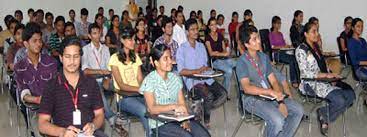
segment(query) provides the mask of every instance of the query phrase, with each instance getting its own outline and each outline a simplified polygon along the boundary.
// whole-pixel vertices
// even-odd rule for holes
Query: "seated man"
[[[54,24],[56,32],[52,34],[51,34],[48,45],[49,45],[49,51],[51,56],[55,58],[58,62],[59,63],[58,67],[61,67],[61,64],[59,60],[59,55],[60,45],[65,36],[64,35],[64,30],[65,20],[63,16],[60,16],[56,17]]]
[[[104,116],[103,105],[101,96],[98,85],[95,79],[80,73],[81,51],[80,40],[75,36],[68,37],[61,42],[60,54],[60,60],[63,64],[62,71],[57,74],[48,84],[49,85],[41,101],[39,113],[39,131],[45,135],[52,136],[67,137],[80,135],[102,137],[108,137],[100,129],[104,121]]]
[[[23,47],[24,47],[23,41],[22,38],[22,34],[25,27],[23,24],[18,23],[15,28],[14,33],[14,38],[15,42],[9,47],[8,52],[6,55],[6,62],[8,71],[14,71],[14,63],[13,65],[15,55],[17,51]]]
[[[294,136],[303,115],[303,107],[288,97],[281,91],[274,73],[273,73],[270,60],[264,53],[260,52],[261,48],[261,42],[256,27],[252,26],[249,26],[241,32],[241,40],[248,50],[238,59],[236,70],[242,87],[243,87],[245,94],[244,103],[246,111],[251,112],[265,120],[267,124],[265,131],[265,135],[269,137],[274,136],[283,137]],[[271,97],[275,100],[266,99],[263,97],[259,97],[262,95]]]
[[[23,43],[27,50],[27,56],[21,60],[14,66],[15,78],[17,85],[17,90],[20,91],[20,97],[21,101],[25,104],[40,104],[41,96],[45,93],[47,82],[54,76],[57,71],[56,61],[51,57],[46,54],[41,54],[42,41],[41,30],[39,25],[35,23],[28,23],[25,28],[22,37]],[[32,115],[31,123],[35,122],[36,118],[36,115]],[[37,129],[38,128],[34,128],[35,134],[38,134]]]
[[[221,105],[226,101],[227,97],[226,91],[223,86],[222,86],[217,82],[212,79],[200,80],[195,79],[191,78],[187,78],[195,74],[200,74],[210,69],[207,64],[208,60],[207,53],[204,44],[197,41],[198,37],[198,25],[195,19],[190,19],[186,22],[185,27],[188,32],[188,40],[179,47],[177,53],[176,58],[178,69],[179,74],[184,77],[184,81],[188,90],[195,90],[194,95],[204,99],[204,121],[206,126],[209,127],[210,119],[210,110],[217,107]]]

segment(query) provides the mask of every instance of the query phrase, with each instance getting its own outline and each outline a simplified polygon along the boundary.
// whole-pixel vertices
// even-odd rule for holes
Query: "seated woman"
[[[363,21],[359,18],[355,18],[352,22],[352,29],[353,33],[351,38],[349,38],[348,43],[349,54],[351,59],[351,63],[353,66],[355,70],[356,74],[359,78],[363,80],[367,80],[367,66],[366,68],[367,62],[367,44],[365,39],[361,37],[363,30]]]
[[[350,16],[349,16],[344,19],[344,28],[343,33],[342,31],[339,37],[340,48],[340,53],[339,53],[341,58],[340,59],[342,64],[346,65],[350,64],[350,60],[348,52],[347,44],[347,40],[351,37],[353,32],[350,30],[352,30],[352,26],[351,26],[353,18]],[[349,64],[346,64],[347,63]]]
[[[134,49],[136,54],[138,54],[141,59],[143,64],[142,68],[142,72],[145,74],[148,74],[150,69],[149,68],[149,61],[147,61],[147,58],[150,52],[151,47],[151,43],[148,35],[146,35],[145,23],[143,19],[138,19],[136,22],[135,29],[136,27],[136,32],[137,32],[134,38],[136,45],[136,46]]]
[[[284,63],[289,64],[290,69],[289,74],[290,72],[290,77],[292,84],[293,87],[298,87],[299,79],[299,75],[298,66],[294,55],[291,55],[286,52],[288,51],[275,51],[274,54],[274,60]],[[280,32],[281,24],[281,18],[278,16],[274,16],[272,19],[272,24],[271,31],[269,34],[269,39],[272,49],[276,49],[275,50],[283,48],[289,48],[293,46],[291,46],[286,44],[282,32]]]
[[[292,99],[287,97],[281,89],[273,71],[269,57],[265,53],[259,52],[261,49],[261,41],[256,27],[252,26],[248,26],[242,32],[241,40],[247,48],[247,50],[239,59],[237,63],[236,70],[238,76],[242,87],[245,93],[244,104],[245,111],[251,112],[265,120],[266,125],[265,130],[265,136],[270,137],[283,137],[294,136],[302,118],[303,114],[303,110],[302,106]],[[273,100],[267,99],[260,96],[267,96],[275,99]]]
[[[160,44],[155,46],[152,50],[150,58],[152,64],[156,70],[148,74],[144,80],[142,85],[139,91],[144,95],[149,113],[154,115],[166,112],[174,111],[175,114],[188,115],[188,109],[186,106],[186,104],[183,91],[182,92],[183,85],[180,77],[171,72],[172,68],[172,57],[169,48],[163,44]],[[181,122],[174,122],[166,123],[158,122],[158,125],[154,119],[149,119],[149,125],[153,132],[158,128],[158,133],[160,137],[210,137],[210,135],[206,129],[198,122],[194,120],[189,120]]]
[[[215,18],[211,18],[208,22],[209,31],[210,31],[205,40],[205,44],[207,48],[210,57],[212,58],[213,62],[212,66],[216,69],[218,69],[224,71],[224,76],[223,87],[227,90],[228,94],[230,91],[232,76],[232,70],[234,66],[235,68],[235,62],[232,58],[227,58],[230,56],[230,52],[226,50],[224,39],[223,35],[219,32],[217,32],[217,21]]]
[[[327,136],[328,130],[328,124],[336,120],[338,116],[342,114],[349,107],[350,107],[355,99],[355,94],[353,90],[350,86],[343,82],[329,83],[314,81],[307,81],[301,80],[301,83],[299,87],[300,91],[304,94],[307,94],[314,91],[317,97],[328,99],[329,105],[326,107],[319,108],[317,111],[319,121],[321,125],[320,128],[322,134]],[[304,28],[305,42],[298,46],[295,53],[297,61],[299,66],[301,78],[337,78],[341,76],[331,73],[329,73],[326,65],[325,60],[321,53],[319,49],[315,46],[318,40],[318,33],[317,26],[313,23],[307,23]],[[328,116],[328,110],[330,115]]]
[[[143,96],[139,95],[139,88],[143,79],[141,68],[142,62],[139,56],[134,53],[134,47],[135,43],[133,39],[134,34],[133,29],[127,28],[122,31],[121,36],[121,46],[117,53],[113,54],[110,58],[108,65],[109,70],[112,71],[113,80],[113,84],[115,89],[117,93],[122,95],[124,97],[119,101],[119,105],[122,111],[130,113],[136,116],[138,116],[144,127],[146,131],[147,135],[149,135],[149,131],[148,120],[145,116],[146,110],[145,102]]]
[[[293,47],[297,48],[302,42],[302,38],[303,34],[302,35],[303,29],[303,24],[302,26],[303,18],[303,11],[300,10],[296,10],[294,13],[294,17],[292,21],[292,25],[290,29],[290,37]]]
[[[108,31],[106,35],[106,39],[105,37],[106,42],[106,46],[109,47],[110,54],[112,54],[116,52],[117,51],[117,47],[121,46],[120,45],[119,37],[120,37],[119,21],[119,17],[118,15],[114,15],[113,17],[112,15],[111,23],[111,27]]]

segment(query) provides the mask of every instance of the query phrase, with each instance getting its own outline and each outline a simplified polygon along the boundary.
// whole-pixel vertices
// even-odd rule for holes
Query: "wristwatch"
[[[279,104],[284,104],[284,100],[280,100],[276,102]]]

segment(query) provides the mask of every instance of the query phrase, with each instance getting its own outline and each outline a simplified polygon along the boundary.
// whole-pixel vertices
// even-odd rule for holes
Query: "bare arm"
[[[342,51],[347,52],[347,45],[345,44],[345,40],[342,38],[340,38],[340,43],[342,50]]]
[[[94,110],[94,115],[93,124],[95,125],[95,129],[98,129],[102,127],[104,122],[104,113],[103,108],[99,108],[101,109]]]
[[[216,56],[216,57],[220,57],[227,56],[227,50],[226,52],[224,42],[221,42],[224,44],[222,46],[224,50],[223,51],[223,52],[214,51],[212,50],[211,45],[209,41],[206,41],[205,44],[207,47],[208,52],[211,57]]]
[[[272,92],[271,90],[258,87],[254,85],[250,84],[250,82],[249,78],[243,78],[239,81],[241,82],[241,86],[244,88],[244,92],[247,94],[254,95],[266,95],[270,96],[270,92]]]
[[[55,125],[50,122],[51,120],[51,116],[47,114],[38,114],[38,123],[39,127],[38,127],[40,132],[43,134],[51,136],[55,136],[59,137],[64,135],[64,133],[66,130],[66,128],[63,128]]]

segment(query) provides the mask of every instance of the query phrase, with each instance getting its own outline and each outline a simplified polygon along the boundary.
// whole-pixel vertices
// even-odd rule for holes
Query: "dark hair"
[[[158,9],[164,8],[166,8],[162,5],[158,7],[160,8]]]
[[[11,18],[9,22],[7,27],[10,28],[10,25],[15,23],[16,24],[21,23],[19,21],[14,18]]]
[[[103,7],[99,7],[98,10],[99,11],[100,10],[104,10],[104,8]]]
[[[188,30],[189,30],[189,29],[192,25],[197,24],[197,21],[194,19],[188,19],[185,23],[185,29]]]
[[[236,15],[238,16],[238,12],[234,11],[233,13],[232,11],[232,17]]]
[[[220,18],[226,19],[225,18],[223,14],[219,14],[217,17],[217,20]]]
[[[182,5],[179,5],[177,9],[181,11],[184,9]]]
[[[303,11],[299,10],[296,10],[293,15],[292,25],[293,24],[295,24],[296,20],[295,18],[299,16],[301,14],[303,14]]]
[[[51,12],[47,12],[45,15],[45,19],[46,18],[49,16],[52,16],[50,17],[54,18],[53,14]]]
[[[24,31],[25,27],[24,24],[20,23],[16,23],[18,24],[16,25],[14,30],[13,35],[17,34],[16,33],[19,29],[23,29]]]
[[[155,46],[154,46],[151,51],[150,55],[149,55],[152,60],[153,64],[152,63],[153,68],[155,67],[154,62],[154,61],[158,61],[163,55],[166,50],[170,50],[169,49],[165,44],[159,44]]]
[[[162,21],[161,22],[161,27],[164,28],[165,28],[167,24],[172,23],[173,26],[173,20],[171,18],[167,17],[163,17]]]
[[[358,22],[362,22],[363,24],[363,20],[360,18],[354,18],[352,21],[352,27],[356,27],[355,26]]]
[[[62,16],[57,16],[54,22],[54,24],[57,24],[57,22],[62,21],[65,25],[65,18]]]
[[[308,21],[308,22],[313,23],[316,21],[319,21],[318,18],[317,18],[313,16],[314,17],[310,17]]]
[[[69,15],[72,11],[75,15],[75,11],[72,9],[70,9],[69,11]]]
[[[103,19],[103,15],[99,13],[98,12],[95,16],[95,22],[96,24],[96,20],[99,18],[97,17],[102,17]],[[102,22],[102,24],[103,24],[103,23]]]
[[[39,25],[37,23],[31,22],[26,25],[24,30],[22,34],[22,38],[24,41],[28,41],[34,34],[38,34],[42,35],[41,29]]]
[[[19,15],[23,16],[23,12],[21,10],[17,10],[14,12],[14,16],[16,16],[16,14],[21,14]]]
[[[217,21],[217,19],[213,17],[212,17],[208,20],[207,25],[208,26],[210,26],[210,22],[213,21]],[[208,29],[209,31],[210,33],[210,29]]]
[[[125,9],[122,13],[121,18],[121,20],[124,20],[124,14],[128,14],[130,13],[126,10]]]
[[[64,31],[67,27],[71,26],[75,29],[74,23],[73,23],[69,21],[65,23]]]
[[[109,9],[108,13],[109,12],[114,12],[114,10],[113,9]]]
[[[182,15],[183,13],[183,11],[179,10],[178,9],[175,13],[175,17],[177,17],[177,15],[181,13]]]
[[[256,27],[251,25],[247,27],[242,31],[240,33],[242,34],[240,38],[241,42],[245,43],[244,44],[249,42],[249,41],[251,38],[251,34],[254,33],[258,33],[258,31]]]
[[[250,19],[248,20],[243,21],[241,26],[240,26],[239,30],[240,34],[239,32],[239,38],[242,38],[243,37],[243,33],[241,32],[243,32],[249,27],[254,25],[250,25],[250,23],[254,22]]]
[[[33,8],[29,8],[27,12],[29,15],[32,11],[34,14],[34,9]]]
[[[251,10],[250,9],[246,9],[244,12],[244,16],[252,16],[253,14]]]
[[[216,10],[215,9],[211,9],[210,14],[213,14],[211,13],[216,12]]]
[[[346,16],[348,17],[345,17],[344,22],[345,25],[348,21],[348,20],[352,20],[354,19],[350,16]]]
[[[274,26],[273,28],[274,24],[275,24],[281,21],[281,18],[278,16],[273,16],[272,19],[272,26],[270,30],[272,31],[270,32],[274,31]]]
[[[190,18],[195,15],[196,16],[197,16],[195,11],[193,9],[190,13]]]
[[[198,10],[197,13],[197,15],[202,14],[203,14],[201,10]]]
[[[126,65],[125,63],[127,56],[131,57],[130,58],[130,61],[134,63],[136,62],[136,56],[133,50],[132,49],[129,53],[129,55],[126,55],[126,54],[123,49],[125,44],[121,43],[121,47],[118,47],[118,52],[117,57],[118,55],[118,60],[122,63]],[[134,34],[134,30],[132,28],[126,27],[128,28],[123,29],[120,36],[122,40],[123,39],[129,39],[133,38]]]
[[[304,34],[305,33],[307,33],[311,30],[312,26],[317,25],[311,22],[307,22],[304,27],[302,33],[302,41],[305,42],[306,42],[306,38]]]
[[[4,19],[4,22],[7,27],[8,28],[9,28],[10,22],[13,18],[14,19],[15,18],[11,15],[6,15]]]
[[[93,23],[89,25],[88,29],[88,33],[91,34],[93,28],[94,29],[101,29],[98,25],[97,23]]]
[[[119,18],[119,16],[117,15],[113,15],[111,19],[111,25],[110,23],[111,28],[109,29],[113,29],[113,20],[116,18],[120,19]]]
[[[81,47],[80,40],[77,36],[69,36],[65,37],[62,41],[60,45],[60,54],[62,57],[65,49],[65,48],[72,45],[77,46],[79,47],[79,51],[81,56],[83,55],[83,51]]]
[[[86,8],[82,8],[80,14],[81,12],[81,16],[82,15],[88,16],[89,13],[87,9]]]
[[[135,28],[137,30],[135,30],[137,34],[138,30],[137,27],[140,22],[146,23],[145,22],[145,20],[141,18],[140,18],[136,21]],[[144,31],[145,31],[145,30],[144,29]]]
[[[44,11],[41,9],[39,9],[35,12],[38,14],[39,13],[43,15],[44,15]]]
[[[172,8],[171,11],[171,13],[174,12],[178,11],[174,8]]]

